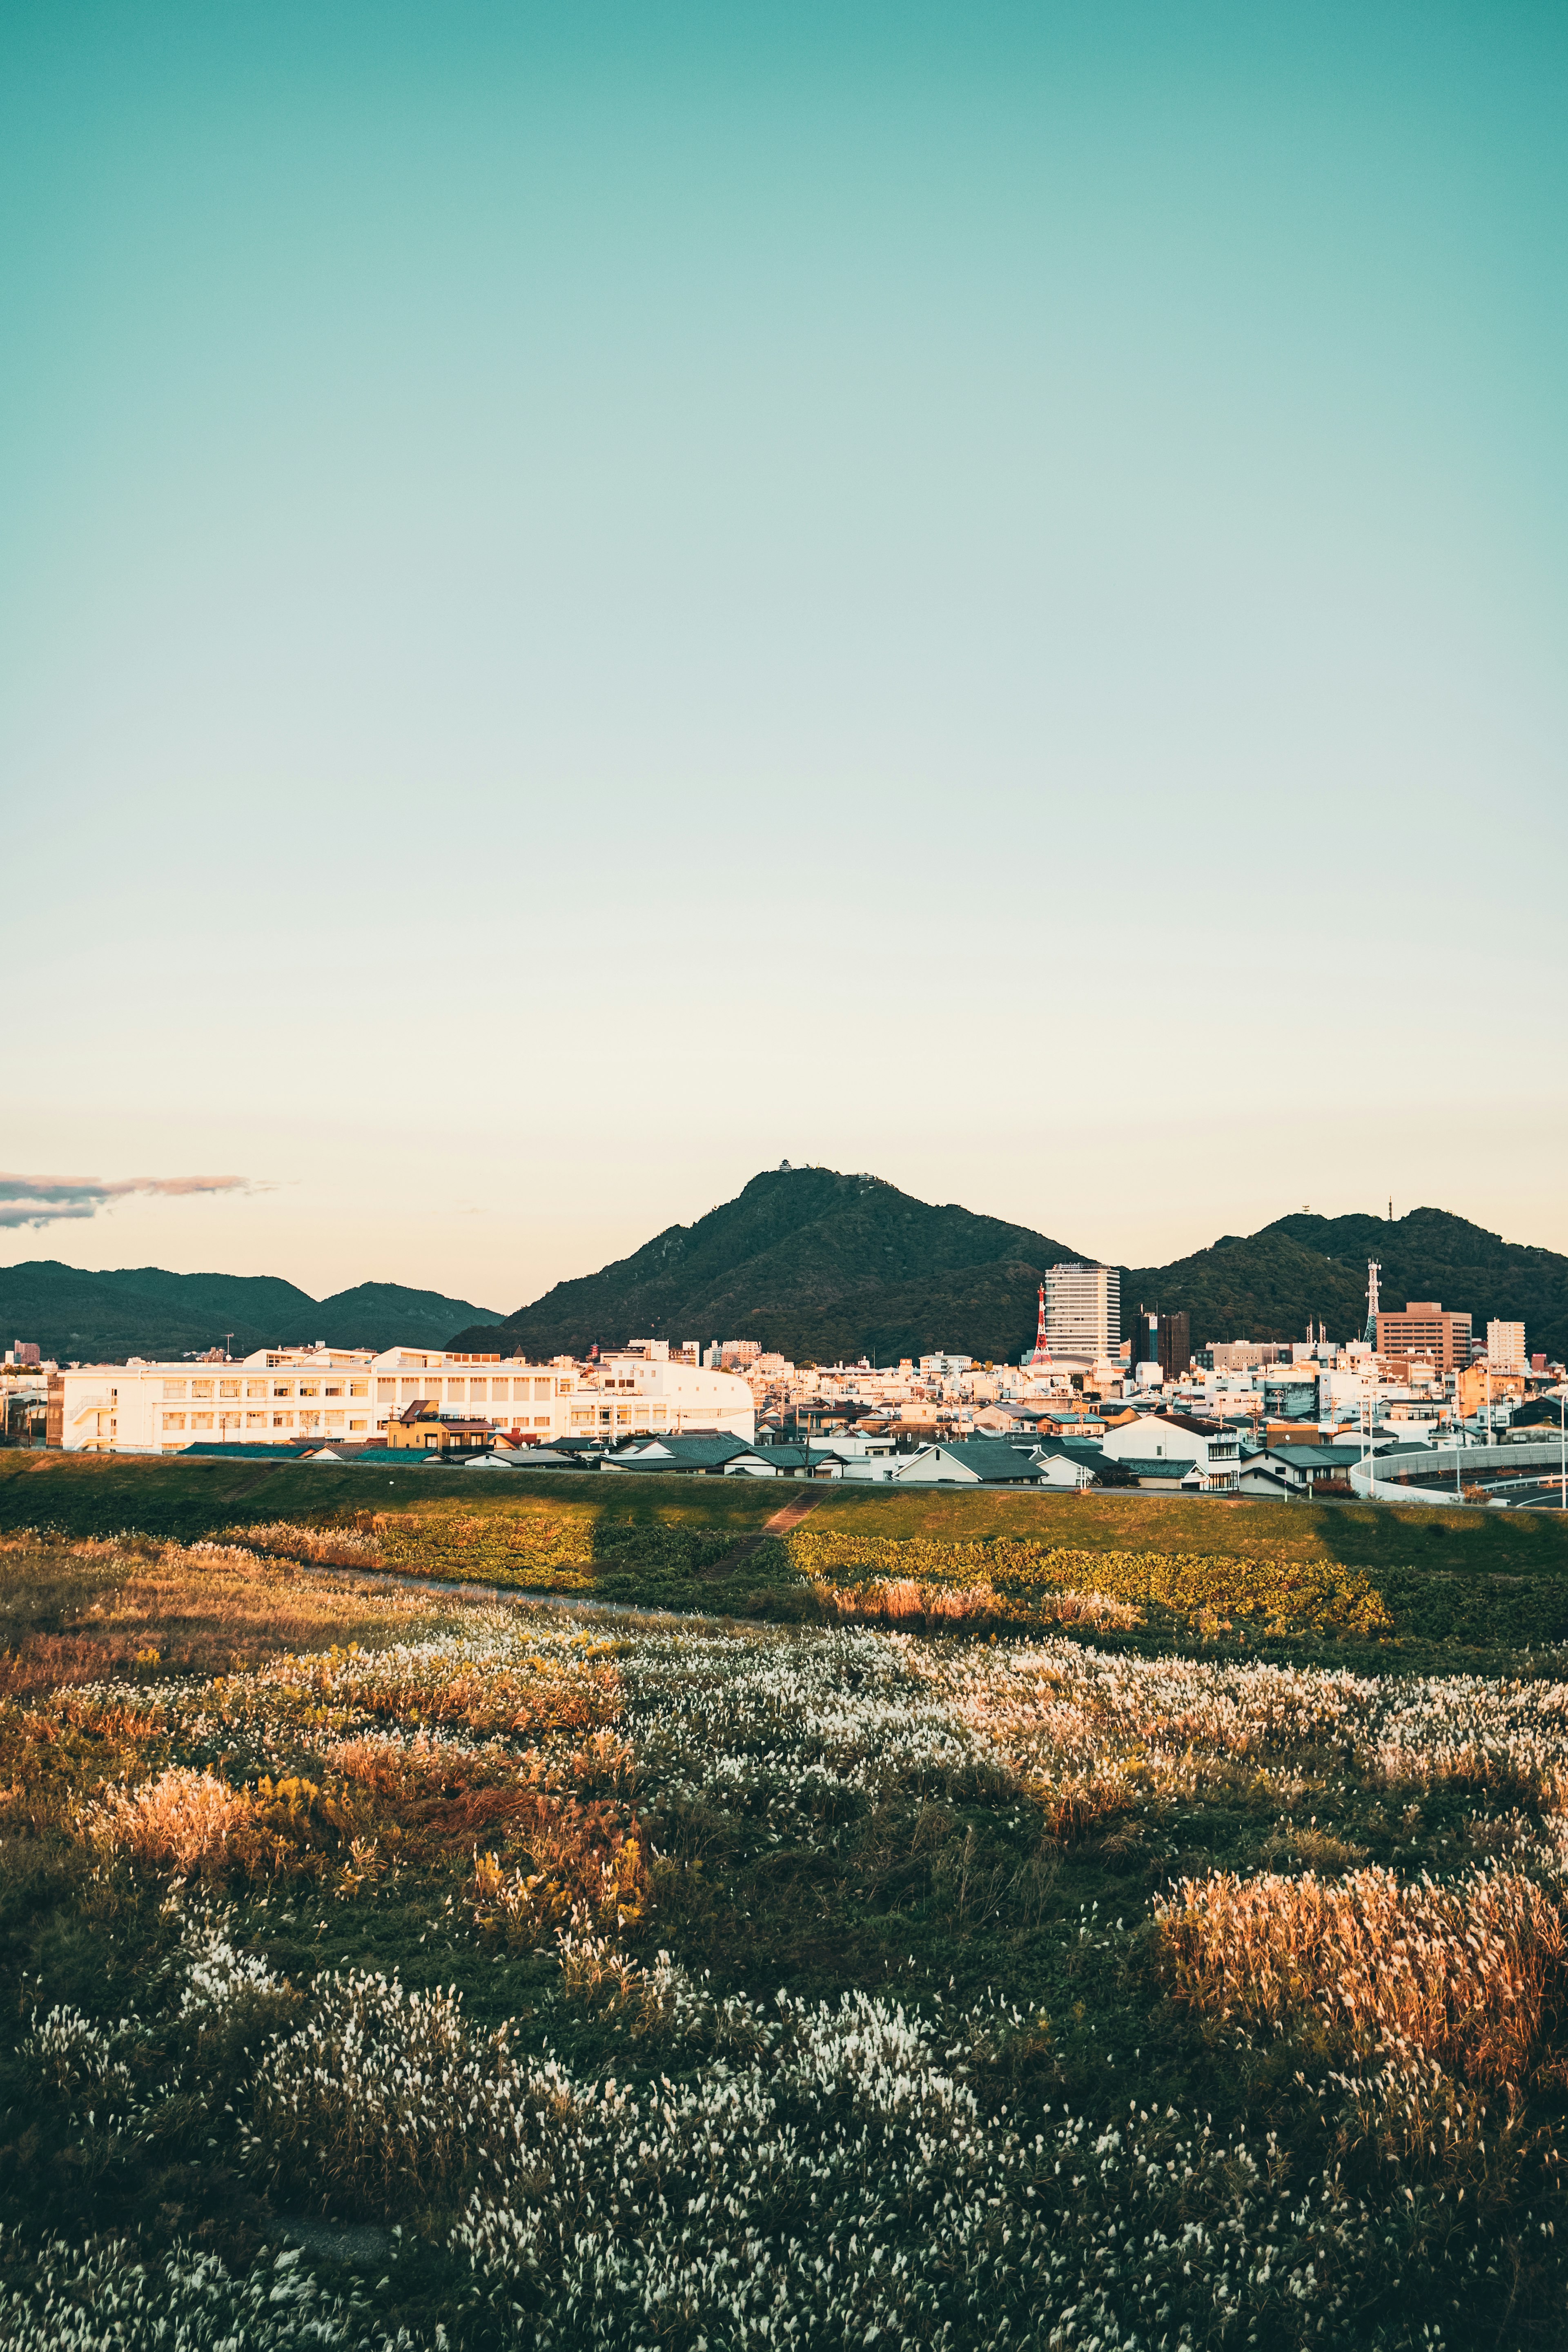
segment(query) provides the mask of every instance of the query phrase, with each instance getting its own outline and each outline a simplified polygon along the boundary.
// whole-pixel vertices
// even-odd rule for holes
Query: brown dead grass
[[[813,1583],[813,1593],[824,1612],[853,1622],[892,1623],[912,1631],[937,1626],[970,1626],[1022,1617],[1021,1608],[999,1595],[989,1582],[948,1586],[905,1577],[835,1585],[823,1579]]]
[[[268,1555],[341,1566],[372,1568],[381,1563],[382,1549],[377,1533],[345,1527],[312,1528],[286,1520],[239,1527],[227,1530],[225,1538]]]
[[[14,1537],[0,1542],[0,1696],[25,1696],[109,1676],[220,1674],[247,1669],[279,1653],[307,1651],[334,1643],[382,1643],[429,1629],[447,1613],[427,1596],[322,1577],[220,1546],[186,1547],[138,1541],[72,1543]]]
[[[1080,1624],[1098,1630],[1129,1630],[1144,1622],[1142,1609],[1107,1593],[1075,1590],[1044,1591],[1033,1595],[1028,1605],[1001,1593],[985,1579],[954,1586],[910,1577],[838,1584],[818,1578],[811,1589],[824,1613],[858,1622],[890,1623],[910,1630],[969,1629],[1020,1622]]]
[[[1182,1884],[1159,1916],[1178,1991],[1196,2009],[1251,2029],[1288,2030],[1310,2021],[1362,2053],[1413,2049],[1480,2082],[1519,2082],[1537,2056],[1547,2011],[1554,2002],[1566,1950],[1563,1915],[1552,1894],[1518,1873],[1481,1871],[1457,1884],[1402,1883],[1389,1871],[1373,1866],[1333,1879],[1267,1874],[1246,1879],[1224,1872]]]

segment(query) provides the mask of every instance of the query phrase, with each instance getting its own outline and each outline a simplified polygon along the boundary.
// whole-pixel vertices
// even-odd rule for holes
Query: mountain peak
[[[670,1228],[628,1257],[588,1276],[563,1283],[506,1318],[489,1340],[541,1358],[641,1335],[676,1339],[745,1337],[798,1360],[828,1361],[872,1351],[883,1360],[949,1347],[991,1358],[1021,1352],[1034,1334],[1035,1284],[1046,1266],[1076,1253],[1041,1234],[950,1204],[934,1207],[870,1172],[794,1166],[761,1171],[732,1198],[688,1226]]]
[[[553,1288],[488,1330],[463,1329],[450,1344],[514,1348],[538,1358],[647,1336],[675,1340],[749,1338],[797,1361],[885,1360],[946,1349],[989,1360],[1017,1359],[1034,1338],[1037,1284],[1049,1265],[1085,1255],[1041,1233],[951,1204],[927,1204],[871,1172],[790,1166],[759,1171],[735,1196],[689,1224],[671,1226],[626,1258]],[[1568,1257],[1516,1245],[1454,1213],[1424,1206],[1392,1223],[1384,1215],[1288,1213],[1250,1236],[1223,1234],[1208,1248],[1166,1265],[1122,1270],[1123,1313],[1128,1321],[1141,1300],[1191,1316],[1194,1344],[1231,1338],[1290,1340],[1321,1319],[1337,1338],[1359,1333],[1365,1319],[1365,1258],[1379,1257],[1384,1302],[1436,1296],[1484,1324],[1489,1315],[1525,1320],[1531,1343],[1559,1354],[1568,1348]]]

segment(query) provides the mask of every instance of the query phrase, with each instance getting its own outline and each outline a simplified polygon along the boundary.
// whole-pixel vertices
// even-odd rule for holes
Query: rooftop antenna
[[[1375,1348],[1377,1337],[1377,1319],[1379,1309],[1379,1277],[1381,1270],[1380,1261],[1369,1259],[1367,1287],[1367,1318],[1364,1335],[1365,1344]]]
[[[232,1340],[235,1334],[231,1331],[225,1334],[225,1361],[232,1360],[231,1352]]]

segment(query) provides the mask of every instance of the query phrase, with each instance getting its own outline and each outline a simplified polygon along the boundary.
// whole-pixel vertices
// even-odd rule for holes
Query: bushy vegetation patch
[[[1507,1674],[1411,1675],[1134,1648],[1092,1611],[1144,1607],[1059,1569],[944,1616],[975,1584],[863,1576],[845,1622],[790,1626],[623,1617],[367,1588],[345,1562],[331,1581],[249,1553],[279,1614],[247,1662],[131,1660],[0,1698],[0,1979],[12,2024],[0,2062],[0,2336],[24,2348],[346,2346],[432,2352],[593,2346],[1058,2347],[1555,2346],[1568,2284],[1562,2027],[1568,1865],[1568,1685],[1557,1656],[1522,1656]],[[0,1557],[0,1598],[25,1583],[111,1609],[112,1561],[37,1544]],[[289,1638],[300,1583],[345,1612],[313,1643]],[[204,1558],[162,1546],[146,1561],[178,1608]],[[997,1616],[1055,1601],[1063,1622]]]
[[[1013,1615],[1059,1616],[1058,1595],[1089,1589],[1131,1607],[1153,1602],[1184,1616],[1218,1615],[1287,1632],[1340,1629],[1363,1633],[1389,1631],[1392,1622],[1382,1598],[1366,1576],[1328,1560],[1070,1549],[1011,1537],[965,1543],[807,1528],[788,1538],[791,1558],[803,1575],[818,1584],[863,1586],[865,1580],[971,1591],[983,1589],[1017,1604]]]

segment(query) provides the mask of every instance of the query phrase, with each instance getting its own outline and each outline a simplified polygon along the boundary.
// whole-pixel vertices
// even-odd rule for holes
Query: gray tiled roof
[[[1039,1465],[1007,1439],[979,1439],[942,1444],[933,1449],[987,1482],[1032,1482],[1044,1475]]]

